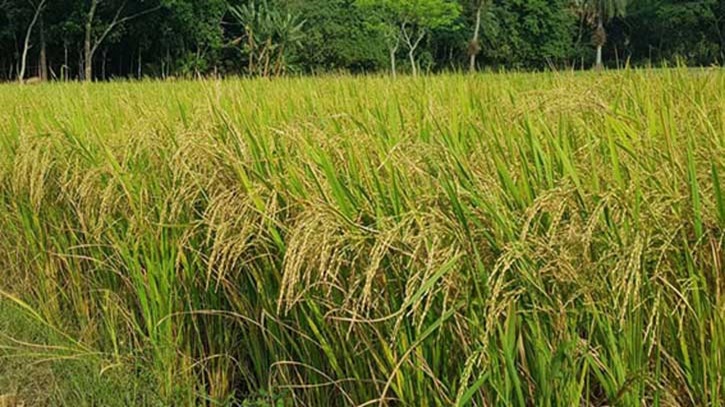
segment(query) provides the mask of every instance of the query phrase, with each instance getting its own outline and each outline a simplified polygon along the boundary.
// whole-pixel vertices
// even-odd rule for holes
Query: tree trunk
[[[64,81],[67,81],[69,78],[69,71],[68,46],[68,42],[64,40],[64,63],[61,75]]]
[[[102,69],[101,77],[104,82],[106,79],[106,71],[107,59],[107,55],[108,49],[104,47],[102,54],[102,60],[101,71]]]
[[[164,61],[165,61],[163,72],[163,79],[166,79],[169,75],[172,62],[171,63],[170,51],[168,46],[167,44],[166,51],[166,56]]]
[[[46,48],[46,44],[44,23],[44,19],[42,15],[40,17],[40,53],[39,59],[40,65],[40,76],[41,80],[45,81],[49,79],[48,74],[47,52]]]
[[[469,64],[469,72],[474,72],[476,69],[476,60],[477,56],[480,51],[479,37],[480,33],[481,17],[484,1],[482,0],[477,10],[474,31],[469,48],[470,57]]]
[[[255,75],[256,71],[255,63],[254,58],[256,53],[256,49],[253,35],[254,35],[252,29],[247,26],[246,27],[248,39],[249,54],[248,69],[248,74]]]
[[[603,62],[602,57],[603,47],[606,42],[606,33],[601,16],[600,16],[598,20],[598,24],[596,29],[594,33],[594,42],[596,46],[596,56],[595,69],[599,70],[603,68]]]
[[[417,65],[415,59],[415,52],[418,46],[426,34],[426,31],[422,30],[418,33],[418,37],[414,40],[413,39],[408,31],[407,31],[405,22],[403,23],[400,29],[404,40],[408,50],[408,55],[411,65],[413,77],[418,75],[418,70]]]
[[[602,56],[602,45],[597,45],[596,55],[596,59],[595,68],[598,70],[602,69],[603,65]]]
[[[93,62],[92,37],[93,21],[99,0],[92,0],[90,9],[87,16],[85,27],[84,50],[84,75],[83,79],[86,81],[92,81],[93,77]]]
[[[410,49],[408,53],[409,60],[411,64],[413,77],[414,76],[417,76],[418,72],[414,54],[414,49]]]
[[[68,46],[66,42],[64,40],[64,51],[63,62],[61,66],[60,72],[62,81],[67,81],[67,71],[69,67],[68,66]]]
[[[44,6],[45,0],[42,0],[38,5],[35,10],[34,15],[27,29],[23,45],[23,49],[20,63],[20,67],[18,76],[18,80],[22,83],[24,79],[27,66],[27,56],[30,46],[30,39],[33,29],[39,18],[39,16]]]
[[[396,66],[396,54],[397,48],[390,48],[389,52],[390,54],[391,72],[393,79],[395,79],[397,75]]]
[[[277,62],[275,68],[275,76],[281,76],[283,69],[286,64],[285,59],[285,53],[284,55],[285,49],[285,45],[283,44],[280,48],[278,55]],[[216,76],[216,71],[215,74]]]

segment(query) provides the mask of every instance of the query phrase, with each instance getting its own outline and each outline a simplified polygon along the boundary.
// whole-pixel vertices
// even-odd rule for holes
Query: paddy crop
[[[722,405],[725,398],[725,196],[725,71],[673,69],[583,73],[449,75],[417,78],[337,77],[294,79],[1,86],[0,96],[0,356],[57,365],[72,359],[100,367],[75,373],[97,377],[134,376],[155,394],[153,403],[176,405],[513,405]],[[16,323],[1,324],[11,313],[46,334],[24,335]],[[128,397],[140,405],[152,403],[141,390]]]

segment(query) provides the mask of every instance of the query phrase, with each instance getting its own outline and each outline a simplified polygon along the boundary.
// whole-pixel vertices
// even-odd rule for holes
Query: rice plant
[[[24,339],[9,323],[0,334],[0,356],[35,361],[94,360],[102,367],[100,375],[131,371],[155,388],[163,405],[397,406],[724,405],[725,396],[725,199],[725,73],[721,70],[667,69],[588,73],[449,75],[416,78],[346,77],[87,84],[7,85],[0,88],[0,236],[0,312],[11,308],[52,334],[53,344]]]

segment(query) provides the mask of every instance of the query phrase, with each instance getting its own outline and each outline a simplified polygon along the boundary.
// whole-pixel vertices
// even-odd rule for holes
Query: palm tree
[[[301,41],[304,37],[303,27],[306,22],[297,15],[292,15],[288,13],[284,13],[269,6],[266,0],[257,5],[253,2],[235,7],[230,7],[231,14],[244,29],[244,36],[232,41],[232,45],[237,45],[246,37],[246,43],[243,48],[248,56],[248,73],[252,75],[268,76],[273,75],[278,76],[284,73],[287,67],[287,54],[301,45]]]
[[[574,5],[581,19],[590,25],[594,30],[592,36],[592,42],[596,49],[596,61],[595,68],[601,69],[603,65],[602,60],[602,50],[607,38],[607,34],[605,28],[605,24],[615,17],[623,17],[626,13],[628,0],[574,0]]]
[[[277,77],[283,74],[287,67],[287,62],[286,57],[288,52],[296,48],[301,47],[301,43],[305,36],[303,29],[305,22],[299,15],[277,13],[273,15],[273,23],[276,28],[275,32],[279,48],[277,54],[277,61],[275,65],[274,73]]]

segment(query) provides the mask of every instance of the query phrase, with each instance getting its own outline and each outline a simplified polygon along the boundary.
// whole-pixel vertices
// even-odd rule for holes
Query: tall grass
[[[323,405],[540,405],[722,405],[725,398],[725,272],[724,268],[725,72],[676,70],[614,72],[603,74],[546,73],[388,79],[375,77],[159,83],[55,84],[33,87],[0,87],[0,282],[3,298],[64,338],[65,347],[43,347],[39,357],[99,357],[107,370],[143,365],[166,404]],[[32,344],[15,340],[5,353],[25,352]]]

